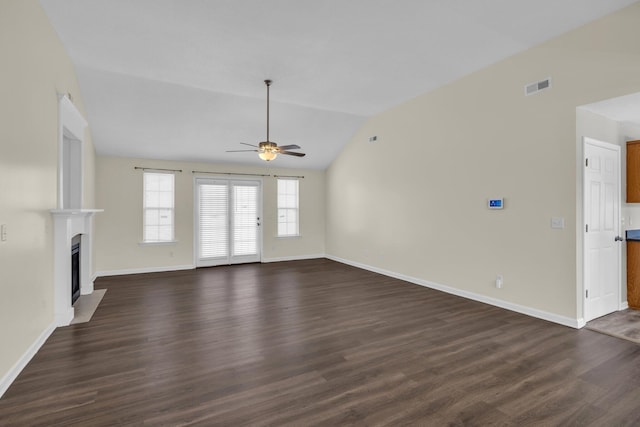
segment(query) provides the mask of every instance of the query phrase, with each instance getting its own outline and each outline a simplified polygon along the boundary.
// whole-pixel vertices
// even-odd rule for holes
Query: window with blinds
[[[228,184],[198,184],[199,208],[199,256],[202,258],[214,258],[227,257],[229,244],[228,213]]]
[[[299,181],[295,179],[277,179],[277,202],[278,216],[277,233],[279,237],[294,236],[299,236]]]
[[[143,241],[151,243],[158,242],[170,242],[174,240],[174,175],[170,173],[160,173],[144,172],[143,177]]]

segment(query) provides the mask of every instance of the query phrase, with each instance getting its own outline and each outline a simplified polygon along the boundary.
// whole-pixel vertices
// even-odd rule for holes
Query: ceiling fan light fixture
[[[278,154],[278,149],[276,144],[272,142],[268,141],[264,141],[259,143],[258,151],[258,155],[262,160],[266,161],[270,161],[276,158]]]
[[[260,158],[261,159],[265,161],[270,161],[276,158],[277,157],[277,153],[276,152],[268,151],[259,151],[258,155]]]

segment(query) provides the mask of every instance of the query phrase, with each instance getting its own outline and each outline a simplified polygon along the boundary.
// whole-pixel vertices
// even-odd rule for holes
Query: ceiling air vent
[[[528,96],[549,88],[551,87],[551,80],[552,79],[548,78],[537,82],[525,85],[525,95]]]

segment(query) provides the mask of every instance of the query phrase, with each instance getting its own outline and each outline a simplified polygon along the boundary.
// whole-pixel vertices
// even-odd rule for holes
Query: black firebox
[[[71,300],[72,306],[80,296],[80,248],[81,240],[80,235],[76,235],[72,240],[71,253]]]

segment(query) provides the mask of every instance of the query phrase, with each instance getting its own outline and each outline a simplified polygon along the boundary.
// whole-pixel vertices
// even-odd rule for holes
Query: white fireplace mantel
[[[56,326],[65,326],[70,324],[74,316],[74,310],[71,304],[71,254],[72,238],[77,235],[81,235],[80,254],[80,291],[82,295],[92,294],[93,290],[92,263],[92,219],[94,214],[104,210],[98,209],[55,209],[50,211],[53,217],[54,227],[54,309]]]

